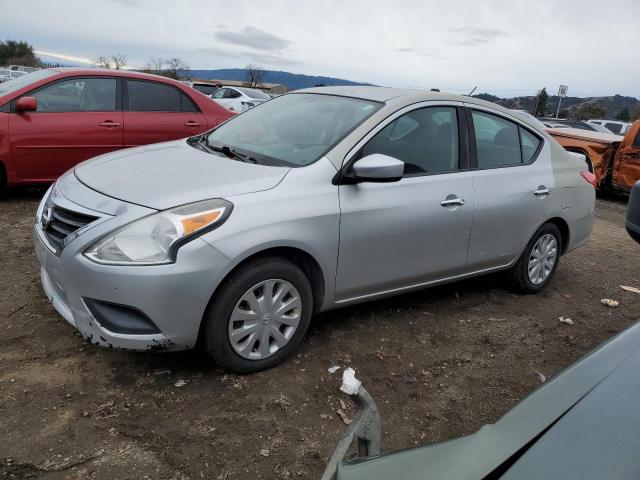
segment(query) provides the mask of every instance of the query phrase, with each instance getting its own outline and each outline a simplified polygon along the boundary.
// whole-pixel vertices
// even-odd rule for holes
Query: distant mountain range
[[[595,107],[601,109],[606,113],[605,117],[612,119],[616,117],[620,112],[626,108],[632,116],[636,115],[640,115],[640,101],[634,97],[616,95],[603,97],[568,97],[562,99],[561,110],[567,110],[570,117],[575,117],[577,111],[584,107]],[[509,98],[501,98],[491,94],[485,93],[474,95],[474,97],[496,103],[507,108],[525,110],[529,112],[533,112],[535,107],[536,96],[528,96]],[[558,104],[558,96],[552,95],[548,97],[547,108],[547,114],[550,116],[555,116]]]
[[[312,76],[281,71],[265,70],[264,83],[272,83],[285,85],[292,90],[317,86],[338,86],[361,85],[371,85],[363,82],[356,82],[344,79],[322,76]],[[188,75],[192,78],[207,79],[230,80],[236,80],[240,81],[246,79],[246,69],[235,68],[235,69],[199,70],[190,70]]]

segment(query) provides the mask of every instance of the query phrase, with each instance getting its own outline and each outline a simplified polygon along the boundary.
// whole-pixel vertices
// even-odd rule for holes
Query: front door
[[[18,112],[13,109],[9,121],[9,132],[13,159],[16,171],[21,178],[25,179],[46,181],[54,179],[80,162],[123,147],[122,113],[117,102],[117,82],[116,78],[96,77],[74,77],[45,86],[26,95],[34,96],[37,101],[37,110],[33,112]]]
[[[130,147],[180,139],[199,134],[207,130],[208,126],[206,119],[192,100],[177,88],[170,85],[151,81],[126,79],[126,89],[124,114],[124,141],[125,147]]]
[[[613,168],[612,179],[614,186],[627,190],[631,189],[636,181],[640,180],[640,121],[635,121],[629,129],[619,147],[615,157]]]
[[[355,158],[360,158],[377,152],[405,161],[405,177],[394,183],[361,183],[354,185],[340,185],[339,190],[341,214],[339,255],[336,285],[336,299],[342,300],[360,297],[413,286],[464,273],[470,232],[474,213],[474,195],[473,172],[460,170],[460,149],[457,108],[452,105],[415,108],[397,116],[373,134],[368,142],[360,149]]]

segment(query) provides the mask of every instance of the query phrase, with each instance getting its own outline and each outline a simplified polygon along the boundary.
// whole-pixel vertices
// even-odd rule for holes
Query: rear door
[[[130,147],[185,138],[206,131],[208,126],[206,119],[191,98],[179,89],[171,85],[146,80],[130,79],[125,79],[124,112],[124,143],[126,147]]]
[[[635,182],[640,179],[640,121],[634,122],[625,135],[623,140],[620,145],[616,154],[613,166],[612,181],[616,187],[626,189],[631,189]]]
[[[468,269],[477,271],[506,265],[518,256],[535,230],[546,217],[551,207],[551,195],[555,184],[548,149],[544,151],[543,139],[525,127],[488,109],[469,105],[467,112],[472,150],[472,160],[475,164],[474,182],[476,195],[475,214],[470,240],[468,260]]]
[[[52,180],[82,161],[121,148],[123,144],[122,113],[118,94],[119,90],[117,78],[109,77],[75,77],[64,79],[42,87],[25,95],[34,96],[38,103],[36,112],[17,112],[13,102],[9,122],[9,132],[13,158],[17,173],[22,179],[41,180]]]

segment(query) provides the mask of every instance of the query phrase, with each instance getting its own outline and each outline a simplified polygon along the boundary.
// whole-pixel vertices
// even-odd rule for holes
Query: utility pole
[[[538,90],[536,93],[536,101],[533,113],[534,116],[537,116],[538,106],[541,90]]]
[[[564,85],[560,85],[558,91],[558,98],[559,96],[557,111],[556,115],[556,119],[559,118],[559,114],[562,98],[564,98],[567,96],[568,86]]]

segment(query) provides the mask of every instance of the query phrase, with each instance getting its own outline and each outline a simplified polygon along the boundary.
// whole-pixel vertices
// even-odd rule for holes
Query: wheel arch
[[[554,217],[543,223],[550,223],[555,225],[559,229],[561,236],[561,246],[562,248],[561,253],[565,253],[569,245],[570,236],[570,232],[568,224],[563,218],[559,217]]]

